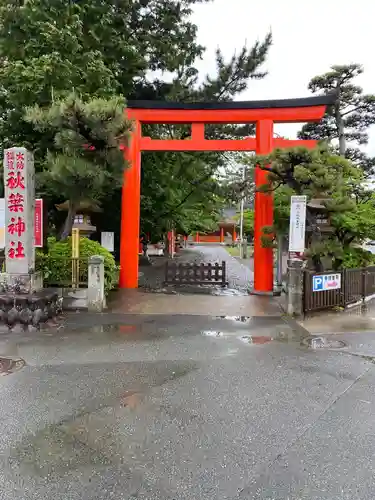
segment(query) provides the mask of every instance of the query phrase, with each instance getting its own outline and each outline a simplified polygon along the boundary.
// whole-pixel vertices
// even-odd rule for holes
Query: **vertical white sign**
[[[105,248],[110,252],[114,252],[114,233],[112,232],[101,232],[101,246]]]
[[[291,196],[290,218],[289,239],[289,252],[304,252],[305,248],[305,234],[306,216],[306,212],[307,196]]]
[[[24,148],[14,147],[4,151],[4,182],[5,204],[5,244],[6,272],[10,274],[28,274],[34,267],[35,258],[34,241],[34,206],[35,202],[34,183],[34,168],[32,155]]]

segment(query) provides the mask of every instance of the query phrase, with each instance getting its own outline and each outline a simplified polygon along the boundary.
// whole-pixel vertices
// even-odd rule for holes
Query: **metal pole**
[[[244,193],[242,193],[242,196],[240,206],[240,257],[242,260],[243,256],[243,236],[244,216]],[[242,176],[242,180],[245,181],[245,165],[243,165]]]

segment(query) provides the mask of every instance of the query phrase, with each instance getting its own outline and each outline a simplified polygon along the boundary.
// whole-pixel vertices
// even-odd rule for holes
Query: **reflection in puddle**
[[[25,366],[25,361],[22,359],[11,359],[13,358],[0,357],[0,376],[3,376],[8,375],[15,372],[15,371],[19,370]]]
[[[273,339],[272,337],[268,336],[241,336],[240,339],[243,342],[249,344],[253,344],[260,345],[268,343],[272,341]]]
[[[347,345],[344,341],[328,339],[324,337],[311,337],[303,340],[302,344],[312,349],[338,349],[342,348],[347,347]]]
[[[209,330],[201,332],[204,334],[202,335],[204,335],[212,337],[223,337],[223,332],[210,330]]]
[[[227,321],[241,322],[239,323],[245,324],[250,323],[252,319],[252,317],[248,316],[232,316],[225,315],[221,316],[218,316],[213,319],[229,320]]]
[[[119,325],[118,328],[119,331],[124,333],[133,332],[137,329],[136,328],[134,325]]]
[[[237,289],[223,288],[219,288],[221,289],[217,289],[213,290],[212,295],[219,296],[247,296],[249,295],[248,291],[242,291]]]

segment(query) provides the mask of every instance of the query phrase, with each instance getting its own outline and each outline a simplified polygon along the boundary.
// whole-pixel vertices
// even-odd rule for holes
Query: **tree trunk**
[[[69,207],[68,212],[60,238],[61,242],[65,240],[71,235],[74,219],[77,212],[77,204],[71,201],[69,201]]]

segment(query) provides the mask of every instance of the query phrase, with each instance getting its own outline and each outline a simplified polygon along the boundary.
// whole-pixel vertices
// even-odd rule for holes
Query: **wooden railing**
[[[219,285],[223,287],[227,286],[226,273],[226,264],[223,260],[221,264],[217,263],[213,264],[209,263],[193,264],[195,263],[175,263],[167,262],[165,270],[165,284],[184,285],[188,284],[201,285]]]

